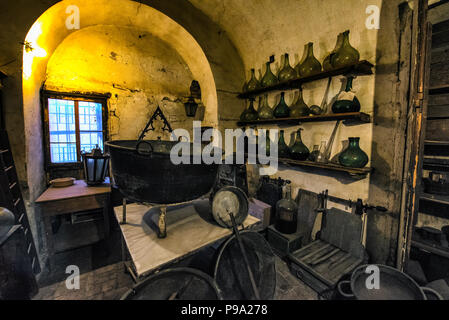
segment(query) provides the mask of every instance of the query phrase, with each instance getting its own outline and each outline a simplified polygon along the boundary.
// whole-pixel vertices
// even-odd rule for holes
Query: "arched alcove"
[[[153,8],[128,0],[104,0],[96,1],[81,0],[77,1],[61,1],[50,8],[37,19],[28,33],[25,40],[31,49],[23,51],[23,100],[26,146],[27,176],[31,199],[35,199],[40,192],[45,182],[40,96],[39,91],[48,78],[48,85],[63,84],[67,85],[69,90],[90,90],[80,88],[80,82],[73,78],[83,70],[76,67],[87,61],[76,61],[76,51],[95,44],[95,33],[100,46],[102,41],[115,41],[112,32],[116,34],[115,40],[126,46],[126,40],[130,44],[131,38],[143,42],[151,38],[154,44],[158,41],[163,41],[159,46],[182,66],[183,62],[188,69],[181,78],[187,80],[192,78],[198,80],[202,89],[202,101],[205,106],[204,125],[218,126],[218,103],[214,77],[208,60],[202,49],[193,37],[181,26],[170,18]],[[80,13],[80,29],[67,29],[66,21],[72,12],[66,10],[70,6],[76,6]],[[60,80],[55,82],[55,69],[51,67],[59,63],[63,64],[58,66],[63,72],[56,76]],[[101,57],[91,61],[93,69],[98,68]],[[134,63],[141,63],[146,61],[134,55]],[[75,47],[70,54],[69,41]],[[129,39],[123,39],[123,35],[129,33]],[[85,86],[89,86],[93,82],[84,81]],[[173,95],[179,94],[179,88],[173,91]],[[185,95],[191,82],[187,81]],[[92,59],[96,53],[91,47]],[[109,53],[113,56],[105,59],[114,59],[114,53]],[[103,43],[103,54],[107,46]],[[127,31],[120,34],[120,28]],[[67,59],[72,54],[74,60]],[[120,75],[113,77],[119,81]],[[88,61],[83,68],[88,68]],[[103,84],[104,91],[108,86]],[[108,68],[104,65],[106,73]],[[102,86],[97,84],[97,89]],[[108,27],[110,32],[105,31]],[[145,68],[139,70],[144,72]],[[71,78],[67,75],[72,74]]]

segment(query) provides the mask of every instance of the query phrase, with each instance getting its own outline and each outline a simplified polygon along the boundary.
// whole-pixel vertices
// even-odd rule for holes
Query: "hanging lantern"
[[[92,149],[92,153],[82,153],[84,168],[85,180],[88,185],[92,185],[103,184],[108,168],[109,159],[109,155],[103,154],[101,150],[97,144],[96,148]]]
[[[196,111],[198,107],[198,105],[192,95],[188,99],[188,100],[185,104],[184,102],[187,117],[195,117]]]

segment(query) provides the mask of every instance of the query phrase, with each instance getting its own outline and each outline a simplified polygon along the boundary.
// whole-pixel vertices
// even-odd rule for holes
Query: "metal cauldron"
[[[435,299],[442,300],[441,295],[431,288],[421,287],[408,275],[392,267],[384,265],[376,264],[379,269],[379,289],[368,289],[366,285],[366,280],[371,274],[364,272],[369,265],[363,265],[359,267],[352,273],[350,281],[343,281],[339,282],[337,287],[340,295],[347,299],[368,300],[422,300]]]
[[[217,176],[218,164],[193,164],[194,152],[193,144],[186,142],[151,140],[118,140],[106,142],[111,158],[111,165],[112,173],[115,183],[122,194],[128,199],[139,202],[159,204],[172,204],[190,201],[198,198],[209,192],[213,186]],[[170,153],[173,147],[179,143],[184,144],[185,150],[189,149],[190,164],[173,164],[170,158]],[[220,148],[215,148],[212,152],[221,152]],[[182,155],[181,151],[177,154]]]

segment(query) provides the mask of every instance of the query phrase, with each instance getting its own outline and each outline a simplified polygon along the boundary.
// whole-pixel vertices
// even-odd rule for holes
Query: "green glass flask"
[[[306,103],[304,102],[303,97],[303,93],[302,89],[300,89],[298,98],[295,104],[293,104],[290,108],[290,117],[294,118],[297,117],[305,116],[309,116],[310,112],[310,110]]]
[[[342,166],[356,168],[361,168],[365,167],[368,162],[368,157],[366,153],[360,148],[359,144],[360,138],[358,137],[349,137],[349,143],[348,148],[343,151],[339,156],[339,162]]]
[[[298,128],[296,135],[296,138],[294,144],[290,147],[291,158],[296,159],[294,160],[304,161],[308,159],[310,153],[309,149],[305,146],[303,142],[302,143],[301,134],[302,128]]]
[[[265,94],[262,100],[262,105],[260,106],[259,107],[258,111],[259,119],[272,119],[273,117],[273,110],[268,104],[268,94]]]
[[[348,77],[345,91],[340,93],[337,98],[337,99],[332,106],[333,113],[340,113],[359,112],[361,108],[360,102],[352,91],[353,77]]]
[[[290,80],[297,78],[297,73],[295,69],[291,67],[290,63],[289,62],[289,56],[286,52],[284,56],[284,65],[282,69],[279,73],[278,76],[279,81],[282,82]]]
[[[286,143],[285,144],[284,134],[284,130],[280,130],[280,132],[278,144],[278,157],[281,158],[289,158],[290,156],[290,150]]]
[[[254,121],[258,119],[258,114],[256,110],[254,108],[254,99],[250,99],[249,107],[248,108],[245,113],[243,121]]]
[[[349,41],[349,35],[350,31],[348,30],[343,33],[343,38],[341,47],[338,50],[331,58],[331,63],[334,69],[338,69],[347,66],[352,65],[358,62],[360,58],[360,54],[356,49],[352,47]]]
[[[277,77],[272,73],[271,68],[271,62],[267,62],[266,65],[266,71],[261,81],[261,86],[264,87],[268,87],[277,84],[279,81]]]
[[[304,61],[300,64],[298,64],[297,69],[298,74],[301,78],[311,76],[321,72],[321,63],[314,57],[313,50],[313,43],[311,42],[307,44],[307,55]]]
[[[343,42],[343,33],[340,33],[337,38],[337,42],[335,47],[333,51],[324,59],[323,64],[323,71],[330,71],[334,69],[334,68],[332,65],[331,60],[332,58],[335,54],[341,47]]]
[[[277,105],[273,112],[274,117],[277,118],[285,118],[289,117],[290,113],[290,109],[285,102],[285,92],[282,92],[279,104]]]
[[[296,232],[298,223],[297,221],[298,211],[298,207],[295,201],[291,197],[291,185],[287,185],[284,187],[285,191],[284,197],[276,203],[276,215],[275,228],[280,232],[286,234],[292,234]]]
[[[260,84],[255,75],[255,69],[251,69],[251,77],[247,84],[246,85],[246,91],[251,91],[256,90],[260,88]]]

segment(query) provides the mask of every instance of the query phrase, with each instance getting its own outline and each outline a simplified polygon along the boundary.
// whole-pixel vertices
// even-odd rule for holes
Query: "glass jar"
[[[275,228],[280,232],[286,234],[294,234],[297,230],[297,223],[298,207],[295,201],[292,200],[291,193],[291,186],[289,185],[284,186],[283,198],[276,203],[276,215]]]
[[[333,51],[324,59],[323,64],[323,71],[330,71],[334,69],[331,62],[332,60],[331,61],[332,58],[335,54],[341,47],[343,43],[343,33],[340,33],[337,38],[337,42],[335,47]]]
[[[361,149],[359,145],[360,137],[349,137],[349,143],[348,147],[339,155],[339,162],[342,166],[354,168],[361,168],[365,167],[369,160],[367,154]]]
[[[290,150],[291,158],[296,160],[303,161],[307,160],[309,156],[310,152],[308,148],[306,147],[302,141],[301,136],[301,131],[304,129],[300,128],[299,127],[296,134],[296,138],[294,143],[291,147]]]
[[[258,111],[259,119],[272,119],[273,117],[273,109],[269,106],[268,101],[268,94],[265,94],[262,100],[262,105],[260,106],[259,107]]]
[[[244,112],[243,114],[242,112],[241,119],[243,121],[254,121],[258,119],[258,114],[256,110],[254,108],[254,99],[250,99],[249,106]]]
[[[281,71],[279,72],[278,77],[279,81],[282,82],[294,79],[298,78],[297,77],[297,73],[295,69],[291,67],[290,63],[289,62],[289,55],[286,53],[285,52],[284,59],[284,65]]]
[[[352,91],[353,77],[348,77],[345,91],[340,93],[337,98],[332,107],[333,113],[340,113],[359,112],[361,108],[360,102]]]
[[[352,65],[358,62],[360,58],[360,54],[356,49],[352,47],[349,41],[349,35],[350,31],[348,30],[343,33],[343,38],[341,47],[337,51],[331,58],[331,63],[334,69],[337,69]]]
[[[281,95],[280,101],[276,107],[273,112],[274,117],[277,118],[286,118],[290,116],[290,109],[286,103],[285,102],[285,92],[282,92]]]
[[[300,64],[298,64],[297,69],[298,74],[301,78],[311,76],[321,72],[321,63],[314,57],[313,50],[313,43],[311,42],[309,43],[308,43],[306,48],[307,50],[307,55],[304,61]]]
[[[290,156],[290,150],[285,141],[284,136],[284,130],[280,130],[280,132],[278,144],[278,157],[281,158],[289,158]]]
[[[295,104],[293,104],[290,108],[290,117],[294,118],[304,116],[309,116],[310,112],[310,110],[306,103],[304,102],[303,97],[303,93],[302,89],[300,89],[298,98]]]
[[[273,85],[278,84],[279,81],[277,77],[272,73],[271,68],[271,62],[267,62],[266,65],[266,71],[261,81],[261,86],[264,87],[269,87]]]
[[[251,69],[251,77],[247,84],[246,85],[246,91],[251,91],[256,90],[260,88],[260,83],[257,79],[255,75],[255,69]]]

